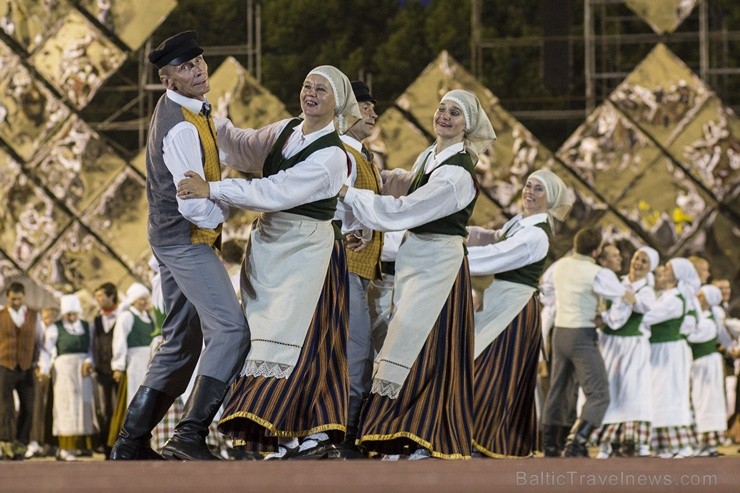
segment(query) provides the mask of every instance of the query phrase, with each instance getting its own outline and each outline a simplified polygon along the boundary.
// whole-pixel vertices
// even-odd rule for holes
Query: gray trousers
[[[574,390],[574,382],[582,387],[586,396],[586,402],[583,407],[580,418],[597,427],[600,426],[610,400],[607,374],[603,359],[598,349],[596,328],[563,328],[555,327],[552,339],[552,361],[549,390],[544,408],[542,422],[544,426],[570,426],[572,422],[572,411],[576,406],[577,394]]]
[[[355,427],[362,399],[369,392],[371,384],[373,361],[373,347],[372,343],[370,311],[368,304],[367,291],[370,281],[350,272],[349,277],[349,335],[347,347],[347,353],[350,379],[348,421],[349,427]]]
[[[372,342],[375,354],[379,353],[383,345],[386,336],[392,310],[392,300],[394,280],[394,275],[383,274],[382,280],[374,280],[369,283],[367,294],[368,303],[370,311]]]
[[[225,268],[214,250],[205,244],[162,247],[151,247],[159,263],[164,301],[167,314],[162,327],[163,342],[153,356],[143,385],[176,397],[182,394],[187,387],[200,355],[199,375],[205,375],[226,383],[230,382],[243,365],[250,343],[250,332],[245,317]]]

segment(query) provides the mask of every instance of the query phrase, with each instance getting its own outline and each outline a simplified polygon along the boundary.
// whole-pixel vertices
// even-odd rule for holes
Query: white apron
[[[151,350],[150,346],[143,346],[139,347],[129,347],[127,350],[127,364],[126,368],[127,386],[127,406],[131,402],[135,394],[145,379],[146,374],[150,360]]]
[[[683,340],[651,344],[652,406],[652,428],[690,426],[692,421],[690,406],[689,384],[692,355],[687,343]]]
[[[53,424],[52,431],[54,436],[71,436],[90,435],[95,432],[95,421],[93,410],[93,377],[82,377],[81,370],[86,354],[71,353],[55,357],[53,362],[54,376],[53,390],[54,394],[53,409]]]
[[[602,421],[603,425],[636,421],[651,421],[651,402],[652,398],[651,375],[651,346],[647,336],[618,336],[606,334],[599,331],[599,347],[608,373],[610,402]]]
[[[288,378],[298,360],[323,287],[330,261],[334,242],[334,232],[330,221],[319,220],[291,213],[280,212],[276,213],[263,213],[251,233],[241,280],[242,301],[251,333],[251,347],[240,375]]]
[[[484,292],[483,304],[481,310],[475,313],[475,343],[474,358],[478,358],[483,351],[506,329],[513,320],[525,307],[537,288],[518,283],[494,279],[492,284]]]
[[[724,374],[722,356],[718,353],[712,353],[693,361],[691,368],[691,400],[695,415],[696,428],[699,433],[714,431],[724,431],[728,428],[725,416],[725,398],[723,386],[724,382]]]
[[[373,381],[371,392],[392,398],[397,398],[413,364],[416,360],[449,295],[464,258],[463,240],[462,236],[437,234],[416,234],[408,231],[399,248],[396,260],[393,299],[393,312],[383,346],[375,361]]]

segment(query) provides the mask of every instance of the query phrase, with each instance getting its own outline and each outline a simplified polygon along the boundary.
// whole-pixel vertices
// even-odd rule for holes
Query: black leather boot
[[[586,421],[578,419],[574,425],[567,440],[563,454],[564,457],[589,457],[587,447],[589,438],[595,427],[594,425]]]
[[[160,391],[144,386],[140,386],[128,407],[124,423],[120,433],[110,453],[110,460],[164,460],[161,456],[152,449],[150,443],[152,429],[159,423],[173,402],[174,398]]]
[[[207,445],[205,440],[208,434],[208,429],[225,396],[228,389],[228,384],[211,377],[203,375],[198,375],[195,380],[193,390],[185,406],[182,417],[176,426],[173,437],[169,439],[163,448],[162,454],[166,459],[183,460],[220,460],[218,456],[213,455]]]
[[[562,452],[569,429],[570,428],[558,425],[543,425],[543,436],[542,440],[543,446],[543,452],[545,457],[561,457]]]

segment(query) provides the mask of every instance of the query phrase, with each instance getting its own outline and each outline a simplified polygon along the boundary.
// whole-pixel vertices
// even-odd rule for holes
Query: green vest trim
[[[479,188],[474,170],[475,164],[470,154],[466,152],[452,155],[439,166],[461,166],[469,172],[474,182],[476,192],[475,196],[469,204],[464,208],[445,217],[434,220],[411,229],[409,230],[415,233],[426,233],[467,236],[467,231],[466,226],[471,215],[479,193]],[[408,190],[408,195],[428,183],[431,173],[427,174],[423,172],[425,163],[423,163],[416,178]]]
[[[265,161],[263,168],[263,176],[268,177],[276,174],[280,171],[287,170],[306,159],[312,153],[322,149],[334,146],[344,150],[344,145],[335,131],[320,137],[308,146],[290,158],[285,158],[282,154],[282,150],[296,125],[301,123],[302,119],[292,119],[281,133]],[[319,220],[331,220],[336,210],[337,196],[298,206],[284,211],[309,217]]]
[[[539,281],[544,271],[544,267],[548,256],[550,252],[548,244],[548,252],[541,260],[521,267],[516,269],[495,274],[495,279],[507,281],[530,286],[537,289],[539,288]],[[548,238],[551,236],[551,228],[547,222],[535,224],[547,234]],[[508,236],[508,229],[502,236],[499,241],[505,240]]]
[[[716,337],[711,340],[700,343],[689,343],[692,353],[693,359],[696,360],[702,357],[718,352],[717,347],[719,343],[718,339]]]
[[[84,334],[78,335],[70,334],[64,327],[63,322],[60,320],[54,323],[58,329],[58,336],[56,346],[58,356],[70,354],[88,353],[90,346],[90,335],[89,324],[84,321],[80,321],[84,329]]]
[[[639,329],[641,323],[645,315],[633,311],[628,319],[623,326],[615,330],[600,329],[604,334],[609,335],[631,337],[638,336],[642,336],[643,334]],[[607,309],[611,308],[612,300],[606,300]],[[637,290],[637,292],[649,286],[645,284]]]
[[[670,342],[684,339],[680,332],[680,328],[685,317],[685,315],[678,316],[678,318],[667,320],[651,326],[651,332],[650,343],[657,343]],[[685,301],[682,295],[678,293],[677,297],[681,300],[683,306],[683,310],[685,310]]]
[[[127,337],[127,344],[129,348],[136,347],[142,347],[149,346],[153,338],[153,335],[155,331],[155,325],[153,321],[147,323],[132,311],[129,310],[135,319],[131,331]]]

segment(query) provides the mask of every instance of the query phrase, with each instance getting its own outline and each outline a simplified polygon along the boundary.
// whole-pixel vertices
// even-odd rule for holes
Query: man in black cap
[[[156,106],[149,130],[147,149],[147,196],[149,204],[149,242],[159,263],[163,294],[167,315],[162,328],[164,341],[153,357],[144,381],[130,403],[122,429],[110,455],[113,460],[162,459],[150,447],[151,430],[157,425],[173,402],[186,388],[200,356],[199,372],[194,381],[194,387],[173,436],[161,451],[166,458],[189,460],[215,460],[205,443],[209,425],[221,404],[233,375],[242,367],[250,342],[250,335],[247,323],[227,273],[215,250],[220,244],[221,227],[228,215],[229,209],[207,198],[184,200],[177,198],[176,185],[189,170],[195,172],[208,181],[220,180],[220,166],[215,127],[205,95],[209,90],[208,70],[195,31],[186,31],[170,37],[149,54],[149,60],[158,67],[160,79],[166,90]]]
[[[347,210],[341,202],[337,210],[337,218],[343,220],[343,232],[347,241],[346,246],[347,262],[349,274],[349,336],[347,349],[350,378],[350,395],[346,438],[344,444],[338,448],[346,458],[362,457],[355,444],[359,412],[364,396],[370,390],[372,373],[373,353],[370,312],[367,297],[369,281],[381,278],[381,269],[380,258],[383,240],[383,232],[361,229],[361,225],[352,224],[352,218],[346,214]],[[377,118],[375,111],[376,100],[372,96],[367,85],[361,81],[352,81],[351,85],[359,106],[362,117],[341,137],[352,164],[351,174],[347,181],[347,185],[370,190],[377,194],[381,192],[382,183],[378,169],[372,162],[372,155],[362,143],[374,130]]]

